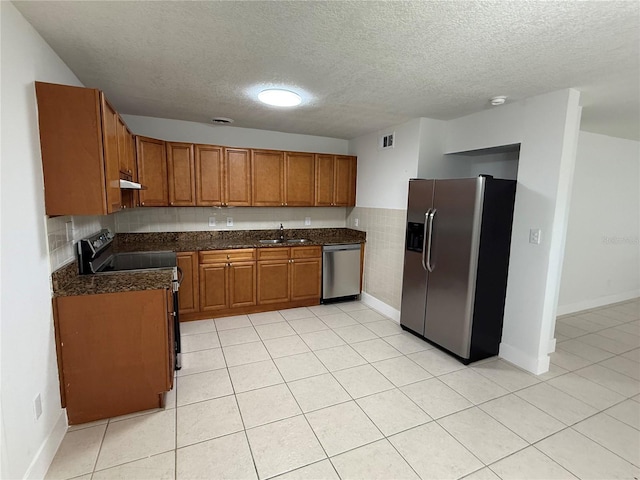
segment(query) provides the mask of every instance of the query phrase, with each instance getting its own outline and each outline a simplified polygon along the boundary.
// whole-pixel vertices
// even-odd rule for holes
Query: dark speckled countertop
[[[114,244],[115,249],[120,252],[143,251],[172,251],[179,252],[242,248],[263,248],[338,244],[351,243],[365,243],[366,232],[344,228],[327,228],[325,229],[289,229],[284,231],[285,239],[308,239],[305,243],[260,244],[259,239],[278,239],[281,233],[277,230],[265,230],[193,232],[177,232],[132,234],[126,233],[117,234]],[[172,269],[156,269],[148,271],[130,272],[117,272],[93,275],[79,275],[77,262],[75,261],[53,272],[52,279],[54,296],[71,296],[171,288],[172,276]]]

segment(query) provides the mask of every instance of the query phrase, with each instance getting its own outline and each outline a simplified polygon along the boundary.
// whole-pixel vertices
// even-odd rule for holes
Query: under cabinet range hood
[[[120,189],[137,190],[145,190],[148,188],[138,183],[123,179],[120,179],[119,184],[120,182]]]

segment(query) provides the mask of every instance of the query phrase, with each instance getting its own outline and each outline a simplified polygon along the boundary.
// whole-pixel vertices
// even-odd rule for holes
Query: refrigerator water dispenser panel
[[[423,223],[408,222],[407,226],[406,241],[406,249],[412,251],[421,253],[423,251],[424,237],[424,232],[425,224]]]

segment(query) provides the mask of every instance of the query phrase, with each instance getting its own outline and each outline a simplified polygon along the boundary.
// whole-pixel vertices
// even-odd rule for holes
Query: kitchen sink
[[[307,239],[290,239],[286,240],[278,239],[261,239],[258,243],[265,244],[276,244],[287,243],[300,244],[309,242],[309,240]]]
[[[259,243],[264,244],[277,244],[284,243],[284,240],[278,239],[263,239],[259,240]]]
[[[298,244],[310,242],[309,241],[308,239],[290,239],[285,242],[290,243],[294,243]]]

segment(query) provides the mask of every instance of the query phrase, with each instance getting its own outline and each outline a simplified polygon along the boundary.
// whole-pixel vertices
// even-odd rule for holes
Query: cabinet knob
[[[127,171],[130,175],[132,173],[131,169],[128,169]]]
[[[144,206],[145,204],[145,202],[141,202],[141,206]]]
[[[227,259],[229,260],[230,259],[230,255],[227,255]]]
[[[169,204],[173,206],[174,204],[174,202],[169,202],[171,203]]]
[[[287,206],[288,205],[285,201],[284,205]]]

